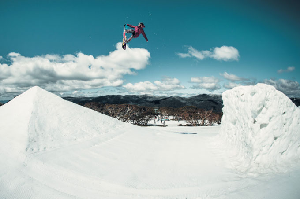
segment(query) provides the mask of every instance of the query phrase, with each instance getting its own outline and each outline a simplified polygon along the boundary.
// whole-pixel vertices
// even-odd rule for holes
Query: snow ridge
[[[10,159],[14,159],[23,160],[24,158],[27,143],[28,135],[28,130],[29,126],[28,126],[31,116],[32,111],[33,113],[34,102],[35,96],[38,89],[37,87],[33,87],[26,92],[14,98],[14,99],[0,107],[0,138],[1,142],[0,147],[1,159],[5,160]]]
[[[224,92],[222,96],[224,105],[223,110],[223,114],[221,130],[221,138],[226,141],[235,159],[235,166],[242,170],[259,170],[263,172],[269,169],[277,169],[286,167],[288,164],[292,164],[299,161],[300,157],[300,111],[293,103],[290,99],[281,92],[276,90],[273,86],[262,84],[258,84],[254,86],[240,86],[228,91]]]
[[[107,116],[62,99],[54,94],[51,93],[44,90],[39,87],[35,86],[17,97],[15,99],[1,107],[0,112],[0,141],[1,139],[0,150],[0,154],[7,154],[9,158],[13,157],[22,156],[22,160],[28,154],[35,153],[43,151],[52,150],[56,148],[66,146],[81,141],[92,139],[97,136],[113,131],[112,136],[116,134],[116,129],[122,129],[129,125]],[[11,149],[10,153],[5,153],[6,149]]]

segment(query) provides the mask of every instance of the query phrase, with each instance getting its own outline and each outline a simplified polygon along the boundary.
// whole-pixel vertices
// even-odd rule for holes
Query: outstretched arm
[[[148,42],[148,40],[144,31],[142,31],[142,33],[147,42]]]
[[[129,24],[126,25],[132,28],[134,28],[136,27]]]

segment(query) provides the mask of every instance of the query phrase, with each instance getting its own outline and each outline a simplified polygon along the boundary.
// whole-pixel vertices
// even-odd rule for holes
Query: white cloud
[[[239,86],[242,84],[238,84],[233,82],[229,82],[225,84],[224,83],[224,87],[227,89],[231,89],[235,87]]]
[[[18,53],[12,52],[7,55],[10,57],[16,57],[21,55]]]
[[[177,53],[178,56],[182,58],[191,57],[191,55],[187,53]]]
[[[267,84],[272,85],[278,90],[282,92],[291,97],[300,97],[300,86],[298,82],[296,81],[289,80],[283,79],[275,80],[271,79],[269,80],[265,80],[264,83]]]
[[[247,81],[250,79],[246,78],[239,77],[233,74],[229,74],[226,72],[222,73],[224,74],[219,74],[222,76],[226,79],[232,81]]]
[[[227,61],[234,60],[238,61],[239,57],[240,57],[239,52],[237,49],[231,46],[227,46],[217,47],[212,50],[208,51],[208,50],[203,51],[199,51],[194,48],[190,46],[189,48],[188,46],[188,53],[176,53],[179,57],[183,58],[190,57],[194,57],[200,60],[202,60],[206,58],[212,58],[214,59]]]
[[[213,77],[192,77],[191,80],[192,83],[196,83],[196,85],[193,85],[192,88],[197,89],[205,89],[209,91],[212,91],[220,89],[222,87],[219,84],[219,79],[212,76]]]
[[[3,56],[0,56],[0,60],[3,59]]]
[[[196,58],[201,60],[205,58],[205,56],[203,52],[198,51],[192,47],[189,47],[188,50],[188,54],[192,56],[190,57],[196,57]]]
[[[151,81],[146,81],[133,84],[129,83],[123,86],[125,88],[130,92],[137,92],[141,94],[153,94],[157,92],[168,91],[172,91],[180,89],[184,89],[185,87],[181,85],[179,80],[176,78],[165,77],[160,81],[154,81],[154,83],[150,82]]]
[[[236,75],[227,73],[227,72],[222,73],[224,74],[220,74],[220,76],[224,77],[224,78],[229,81],[222,86],[227,89],[231,89],[238,86],[245,85],[255,85],[256,83],[256,79],[254,78],[250,78],[252,79],[248,78],[239,77]]]
[[[291,72],[295,70],[295,67],[293,66],[288,67],[286,70],[281,69],[277,71],[278,73]]]
[[[118,43],[115,50],[107,55],[103,55],[96,57],[92,55],[86,55],[82,53],[79,53],[75,55],[48,55],[29,57],[22,56],[21,54],[13,52],[9,53],[8,58],[11,62],[11,64],[0,64],[0,90],[7,92],[21,92],[33,86],[37,85],[51,91],[62,91],[97,88],[105,86],[119,86],[123,84],[123,76],[127,74],[134,74],[134,71],[144,69],[148,63],[151,54],[145,49],[137,48],[127,48],[125,52],[121,47],[121,43]]]
[[[223,46],[219,48],[217,46],[214,50],[212,56],[214,59],[227,61],[230,60],[238,60],[239,58],[239,53],[237,49],[231,46]]]

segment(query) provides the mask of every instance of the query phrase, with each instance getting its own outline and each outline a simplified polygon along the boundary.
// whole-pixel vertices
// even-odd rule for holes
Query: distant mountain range
[[[294,104],[298,107],[300,106],[300,98],[290,98]]]
[[[172,97],[162,96],[158,96],[136,95],[124,95],[126,96],[118,95],[113,95],[94,97],[65,97],[66,100],[79,104],[83,105],[88,102],[96,102],[104,104],[129,104],[141,106],[152,107],[169,107],[178,108],[188,106],[194,106],[206,110],[214,110],[212,111],[218,113],[222,112],[223,103],[221,95],[212,95],[203,94],[195,96],[189,97],[170,96]],[[300,106],[300,98],[290,98],[296,106]]]
[[[178,108],[188,106],[194,106],[206,110],[212,110],[218,113],[222,112],[222,99],[221,95],[209,95],[204,94],[195,96],[186,98],[187,97],[182,97],[174,96],[170,97],[139,95],[128,95],[124,96],[118,95],[113,95],[94,97],[65,97],[66,100],[82,105],[88,102],[96,102],[104,104],[129,104],[141,106],[152,107],[169,107]]]
[[[83,105],[88,102],[96,102],[104,104],[129,104],[141,106],[152,107],[169,107],[178,108],[188,106],[194,106],[206,110],[214,110],[212,111],[218,113],[222,112],[223,103],[221,95],[212,95],[202,94],[197,96],[187,97],[183,97],[173,96],[169,97],[165,96],[158,96],[136,95],[124,95],[126,96],[118,95],[113,95],[94,97],[65,97],[66,100],[79,104]],[[300,98],[290,98],[296,106],[300,106]],[[0,106],[3,105],[0,101]]]

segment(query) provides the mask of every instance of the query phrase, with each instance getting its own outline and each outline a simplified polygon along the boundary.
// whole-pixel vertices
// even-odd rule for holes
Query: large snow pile
[[[242,86],[226,91],[222,95],[224,105],[220,137],[225,140],[230,149],[234,158],[233,163],[238,169],[251,171],[258,170],[264,173],[268,169],[277,169],[287,167],[300,159],[300,111],[293,103],[290,99],[281,92],[276,90],[273,86],[262,84],[258,84],[254,86]]]
[[[36,86],[23,93],[8,103],[1,107],[0,116],[0,149],[1,159],[12,159],[22,161],[28,153],[34,153],[51,150],[79,142],[85,140],[93,139],[93,137],[110,132],[117,129],[123,129],[129,125],[99,113],[70,102],[66,101],[59,97]],[[113,131],[110,136],[114,135]]]

